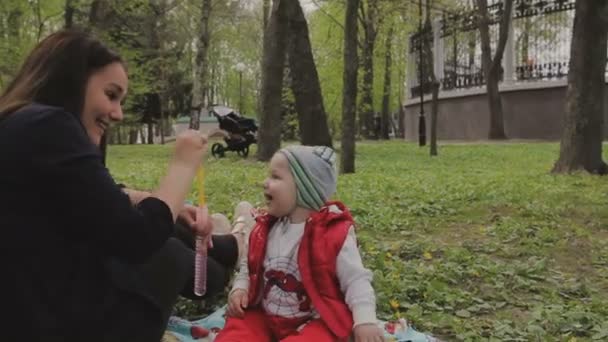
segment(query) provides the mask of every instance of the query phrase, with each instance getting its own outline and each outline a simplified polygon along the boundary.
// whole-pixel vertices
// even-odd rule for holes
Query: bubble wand
[[[207,265],[208,249],[211,245],[210,233],[202,236],[197,232],[204,231],[208,223],[207,220],[209,220],[208,211],[205,200],[204,185],[204,171],[202,165],[197,172],[196,181],[198,185],[198,208],[196,212],[196,219],[195,223],[198,229],[196,234],[195,245],[196,250],[195,257],[194,294],[198,296],[203,296],[206,292]],[[189,128],[198,131],[200,126],[200,110],[195,110],[192,114],[190,120]]]
[[[207,264],[208,252],[208,248],[211,247],[210,233],[203,236],[197,233],[196,238],[195,272],[194,281],[194,294],[198,296],[203,296],[206,292]],[[197,177],[198,189],[198,206],[196,222],[199,229],[203,228],[208,224],[207,220],[209,219],[207,206],[205,205],[204,182],[204,171],[201,165],[198,171]]]

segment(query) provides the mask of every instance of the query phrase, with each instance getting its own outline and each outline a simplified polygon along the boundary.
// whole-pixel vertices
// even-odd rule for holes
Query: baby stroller
[[[249,153],[249,148],[251,144],[257,143],[256,137],[256,133],[258,129],[254,119],[244,117],[229,107],[221,106],[213,106],[208,111],[217,118],[220,129],[226,132],[224,139],[226,146],[220,143],[213,143],[211,150],[213,156],[219,158],[223,158],[226,151],[234,151],[245,159]]]

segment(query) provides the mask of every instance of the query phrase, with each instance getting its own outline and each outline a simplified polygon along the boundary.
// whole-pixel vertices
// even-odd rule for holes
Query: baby
[[[335,152],[329,147],[289,146],[276,153],[270,163],[269,175],[264,184],[264,193],[267,203],[267,213],[258,215],[255,226],[250,234],[247,258],[243,258],[240,269],[229,296],[228,317],[225,327],[216,338],[217,342],[258,341],[315,342],[345,341],[354,333],[355,341],[383,341],[382,331],[376,324],[375,294],[371,285],[372,273],[363,266],[357,246],[352,217],[343,203],[327,201],[336,191]]]

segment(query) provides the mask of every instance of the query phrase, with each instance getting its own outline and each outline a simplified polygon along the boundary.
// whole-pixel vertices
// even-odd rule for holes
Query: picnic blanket
[[[177,317],[170,318],[167,330],[163,338],[162,342],[191,342],[195,341],[202,342],[210,342],[214,340],[216,335],[223,327],[225,323],[225,306],[206,317],[195,321],[190,321]],[[378,325],[384,330],[386,341],[393,342],[439,342],[439,340],[415,330],[409,325],[405,319],[401,319],[397,321],[385,322],[379,321]]]

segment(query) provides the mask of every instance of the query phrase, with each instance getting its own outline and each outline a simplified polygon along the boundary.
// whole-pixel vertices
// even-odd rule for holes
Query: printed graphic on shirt
[[[265,310],[268,314],[280,316],[287,318],[298,318],[311,315],[312,311],[312,307],[310,299],[307,295],[300,277],[295,260],[284,257],[267,258],[264,276],[265,283],[263,295],[263,303]]]

